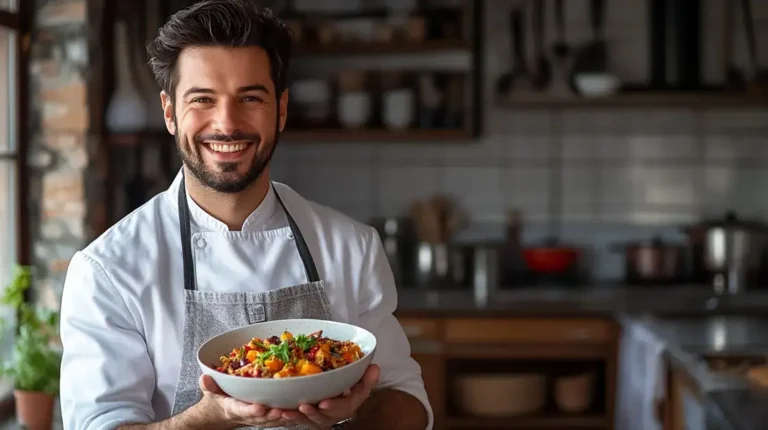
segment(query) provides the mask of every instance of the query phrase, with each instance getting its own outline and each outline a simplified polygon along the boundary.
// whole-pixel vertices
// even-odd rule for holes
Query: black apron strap
[[[182,170],[182,176],[178,194],[178,204],[180,227],[183,264],[184,286],[185,290],[196,290],[191,244],[191,231],[190,214],[186,197],[185,180],[184,175]]]
[[[191,243],[191,229],[190,214],[186,196],[185,180],[183,170],[178,196],[178,203],[182,251],[184,276],[184,285],[186,290],[196,290]],[[307,279],[309,283],[321,281],[310,251],[295,221],[283,203],[274,186],[273,191],[288,220],[290,230],[293,235],[299,255],[304,266]]]
[[[299,228],[283,203],[277,191],[273,186],[274,193],[286,216],[291,230],[293,234],[300,257],[304,266],[308,282],[319,282],[320,280],[312,255]]]

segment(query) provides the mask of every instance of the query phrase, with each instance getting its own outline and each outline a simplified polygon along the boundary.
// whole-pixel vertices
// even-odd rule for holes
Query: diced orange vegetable
[[[342,356],[347,363],[352,363],[355,359],[355,354],[351,351],[345,351]]]
[[[300,371],[299,370],[300,375],[308,375],[320,373],[323,372],[321,368],[315,364],[307,361],[301,364]]]
[[[251,363],[255,361],[258,356],[259,353],[255,350],[250,350],[246,355],[246,359]]]
[[[275,357],[269,357],[265,362],[266,367],[272,372],[277,372],[281,370],[284,366],[284,363],[279,359]]]
[[[293,335],[290,332],[286,331],[280,336],[281,341],[285,341],[288,340],[293,339]]]

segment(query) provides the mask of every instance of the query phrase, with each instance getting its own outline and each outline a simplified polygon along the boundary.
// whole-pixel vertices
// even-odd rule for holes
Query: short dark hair
[[[174,14],[159,30],[158,37],[148,44],[147,49],[150,58],[150,62],[157,84],[174,100],[174,93],[178,80],[177,62],[180,54],[184,48],[202,46],[248,47],[261,47],[266,51],[270,60],[271,75],[278,98],[282,93],[286,84],[286,76],[290,59],[292,39],[292,31],[267,8],[261,8],[252,0],[204,0]]]

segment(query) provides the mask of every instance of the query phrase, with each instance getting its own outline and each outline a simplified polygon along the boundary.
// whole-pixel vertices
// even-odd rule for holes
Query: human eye
[[[254,103],[260,103],[264,101],[260,98],[260,97],[252,95],[247,95],[249,96],[244,96],[243,99],[245,102]]]
[[[203,104],[212,103],[213,101],[210,97],[204,96],[200,96],[202,97],[197,97],[192,99],[189,103],[196,104]]]

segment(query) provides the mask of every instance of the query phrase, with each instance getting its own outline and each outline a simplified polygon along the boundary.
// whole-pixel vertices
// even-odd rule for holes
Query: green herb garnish
[[[268,351],[259,355],[258,359],[259,363],[263,365],[265,360],[273,356],[277,357],[279,359],[284,363],[288,363],[290,361],[289,346],[288,342],[284,342],[279,345],[274,345],[270,347]]]
[[[301,349],[305,351],[309,349],[315,345],[316,341],[316,339],[312,337],[308,337],[302,334],[296,337],[295,340],[296,345],[300,347]]]

